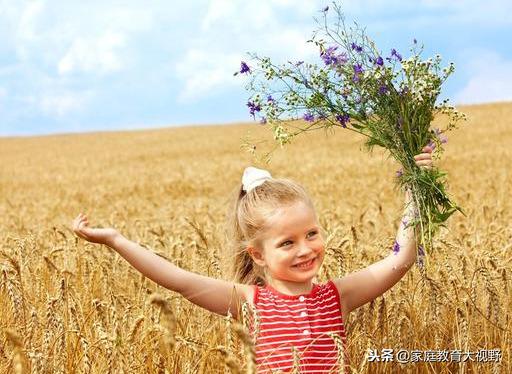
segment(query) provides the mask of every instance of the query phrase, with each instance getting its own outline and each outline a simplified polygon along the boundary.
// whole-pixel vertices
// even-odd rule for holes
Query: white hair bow
[[[266,179],[272,179],[271,175],[268,171],[261,169],[256,168],[251,166],[252,167],[247,167],[244,171],[242,179],[243,189],[247,193],[254,188],[262,184]]]

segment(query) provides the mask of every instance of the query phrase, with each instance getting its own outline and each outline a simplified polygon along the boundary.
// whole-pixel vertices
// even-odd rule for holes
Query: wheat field
[[[334,134],[310,133],[275,153],[270,165],[256,164],[253,156],[239,147],[248,132],[256,139],[271,139],[270,131],[257,123],[17,138],[0,138],[0,373],[198,373],[251,372],[250,352],[244,330],[232,320],[205,311],[143,277],[111,249],[75,238],[69,224],[80,211],[87,214],[92,226],[112,226],[131,239],[190,271],[227,279],[231,254],[224,248],[224,221],[233,192],[239,185],[244,167],[251,165],[268,168],[274,176],[295,179],[308,189],[328,236],[325,261],[319,276],[320,282],[365,267],[390,253],[403,205],[403,196],[393,188],[397,165],[378,149],[371,153],[362,152],[363,138],[345,130],[336,130]],[[512,180],[510,163],[512,159],[512,102],[461,107],[470,119],[450,134],[445,153],[437,165],[448,172],[448,191],[467,214],[454,214],[436,240],[425,278],[415,266],[392,290],[347,317],[349,359],[354,373],[511,373],[512,253]],[[499,349],[502,357],[498,362],[370,362],[366,356],[369,349],[470,351]]]

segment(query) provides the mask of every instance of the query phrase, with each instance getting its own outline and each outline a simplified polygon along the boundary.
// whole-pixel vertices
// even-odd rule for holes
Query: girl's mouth
[[[314,263],[315,263],[316,257],[310,260],[299,264],[293,265],[293,267],[303,270],[307,270],[313,267]]]

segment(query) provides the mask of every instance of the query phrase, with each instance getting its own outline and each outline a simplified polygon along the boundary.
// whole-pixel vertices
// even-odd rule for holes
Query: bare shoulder
[[[249,304],[253,304],[254,297],[255,293],[255,287],[256,286],[238,283],[236,285],[238,292],[244,302],[248,302]]]
[[[350,312],[350,310],[348,310],[348,306],[346,297],[346,291],[344,286],[346,281],[342,278],[333,278],[332,281],[336,287],[338,292],[339,300],[342,314],[344,319]]]

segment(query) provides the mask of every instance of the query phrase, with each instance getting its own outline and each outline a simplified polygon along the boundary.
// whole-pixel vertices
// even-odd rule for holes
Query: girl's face
[[[275,279],[299,283],[308,282],[316,275],[324,259],[324,243],[319,226],[313,210],[303,202],[297,202],[290,206],[280,208],[269,223],[269,228],[265,234],[262,252],[253,253],[253,259],[261,266],[265,267],[268,275]]]

